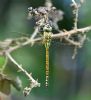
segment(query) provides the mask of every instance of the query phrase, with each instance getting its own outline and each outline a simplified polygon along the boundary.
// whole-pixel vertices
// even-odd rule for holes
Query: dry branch
[[[25,89],[27,88],[27,86],[24,90],[24,95],[28,95],[32,89],[32,88],[36,87],[40,87],[40,82],[39,84],[37,80],[33,80],[35,79],[33,78],[31,72],[30,74],[24,69],[23,69],[22,65],[18,64],[15,60],[10,54],[9,52],[5,52],[6,55],[10,60],[11,61],[18,67],[19,70],[20,68],[20,72],[21,71],[29,78],[30,82],[31,85],[29,87],[30,91]]]
[[[78,29],[74,29],[69,31],[64,32],[60,31],[62,32],[56,34],[52,34],[51,39],[58,39],[66,37],[64,36],[69,36],[80,33],[84,33],[90,31],[91,30],[91,26],[89,26],[87,27]],[[43,40],[43,38],[41,37],[37,37],[39,38],[32,39],[30,38],[26,40],[28,41],[25,41],[25,42],[15,46],[15,47],[10,48],[9,51],[10,52],[11,52],[17,49],[27,45],[30,44],[39,42]],[[77,43],[78,46],[80,44],[78,43]],[[75,45],[76,45],[76,44],[72,43]]]
[[[7,39],[3,41],[0,41],[0,55],[6,56],[6,61],[3,67],[4,69],[7,63],[7,56],[9,60],[10,59],[18,68],[19,69],[29,78],[30,82],[30,83],[29,87],[26,87],[23,92],[24,92],[25,95],[28,95],[32,89],[32,88],[37,87],[41,86],[40,85],[40,83],[38,83],[38,81],[33,78],[32,75],[27,72],[21,65],[17,63],[13,57],[11,56],[11,52],[12,52],[24,46],[31,44],[31,46],[35,44],[36,43],[40,42],[42,43],[44,37],[42,36],[36,38],[38,31],[39,33],[39,29],[40,27],[38,26],[34,29],[36,30],[32,33],[31,37],[28,38],[24,37],[16,39]],[[86,39],[86,35],[84,33],[89,31],[91,30],[91,26],[90,26],[83,28],[79,28],[78,30],[77,24],[78,20],[78,16],[79,6],[75,1],[76,0],[72,0],[72,4],[71,6],[73,7],[74,23],[73,29],[69,31],[60,31],[60,32],[56,34],[52,34],[51,37],[52,41],[54,39],[64,39],[68,42],[66,43],[70,43],[70,44],[75,46],[76,48],[74,49],[75,53],[74,52],[73,59],[77,53],[77,51],[76,51],[78,47],[82,47],[83,44]],[[32,11],[34,15],[34,12],[36,16],[36,10],[39,16],[41,12],[42,14],[42,10],[47,12],[44,14],[44,11],[43,13],[40,19],[40,20],[37,21],[37,23],[41,21],[42,20],[44,21],[40,23],[44,24],[42,25],[48,24],[49,19],[47,22],[48,23],[44,23],[47,21],[44,20],[45,14],[49,15],[48,14],[48,10],[50,13],[52,9],[52,12],[55,12],[55,10],[56,9],[52,8],[52,4],[51,0],[46,0],[45,6],[46,4],[47,8],[49,9],[45,10],[46,7],[39,7],[42,9],[29,9],[34,11]],[[79,41],[74,41],[74,37],[73,39],[69,39],[73,37],[72,36],[76,35],[77,36],[79,36],[80,33],[80,37],[81,36]],[[58,18],[56,22],[54,23],[57,24],[57,22],[58,22],[60,18]],[[57,9],[56,12],[59,12]],[[62,13],[61,16],[58,17],[63,17],[62,16]],[[46,17],[49,18],[49,16]],[[55,18],[52,19],[55,20]],[[15,43],[14,44],[14,45],[11,44]],[[40,26],[42,26],[41,24]],[[50,23],[49,24],[50,26]]]

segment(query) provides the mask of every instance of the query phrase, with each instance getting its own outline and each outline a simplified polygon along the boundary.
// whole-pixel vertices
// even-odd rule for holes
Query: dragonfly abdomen
[[[45,82],[46,86],[48,86],[49,76],[49,48],[46,48],[46,84]]]

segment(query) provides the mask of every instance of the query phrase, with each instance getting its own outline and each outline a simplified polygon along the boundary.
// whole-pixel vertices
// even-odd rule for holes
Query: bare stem
[[[34,39],[38,32],[38,28],[37,26],[31,37],[30,38],[31,40]]]
[[[74,29],[77,29],[78,17],[79,7],[75,0],[72,0],[73,13],[74,17]]]
[[[11,53],[7,52],[5,53],[8,58],[15,64],[18,68],[19,69],[28,77],[31,82],[31,88],[36,87],[40,87],[40,82],[39,84],[36,79],[35,81],[31,74],[30,72],[30,74],[24,69],[23,69],[22,65],[20,65],[14,60],[16,59],[12,59],[14,58],[9,54]]]
[[[29,78],[30,82],[29,86],[25,88],[23,92],[24,92],[25,96],[28,95],[29,95],[29,94],[34,87],[40,87],[40,83],[31,76],[33,75],[29,73],[21,66],[23,65],[18,64],[15,60],[11,55],[10,53],[18,49],[19,48],[20,48],[29,44],[34,45],[32,44],[37,43],[43,41],[43,37],[41,37],[35,38],[38,32],[39,32],[38,28],[39,30],[38,25],[35,29],[35,30],[32,34],[32,36],[26,39],[22,38],[23,42],[19,42],[18,39],[8,39],[7,41],[7,39],[3,41],[0,41],[0,55],[6,56],[6,60],[2,70],[3,71],[6,66],[8,58],[9,59],[18,67],[19,71],[20,70]],[[75,46],[73,58],[75,58],[75,57],[77,53],[77,47],[81,47],[86,39],[86,35],[82,33],[87,32],[91,30],[91,26],[90,26],[83,28],[78,29],[77,22],[78,24],[78,18],[79,4],[77,4],[75,0],[72,0],[72,4],[71,6],[73,7],[74,21],[74,28],[72,30],[68,31],[62,31],[56,34],[52,34],[51,37],[51,39],[64,39],[69,43]],[[49,7],[50,8],[52,7],[52,3],[51,0],[45,0],[45,6]],[[80,36],[80,41],[78,40],[79,41],[74,41],[74,37],[72,40],[70,38],[75,35],[77,34],[78,37],[80,32],[81,33]],[[14,46],[13,44],[12,46],[13,42],[15,42]],[[46,77],[46,81],[47,83],[47,78],[49,77]],[[83,0],[79,0],[82,2],[83,2]]]
[[[80,43],[78,42],[76,42],[70,39],[65,37],[64,39],[71,44],[76,46],[80,47]]]
[[[53,34],[51,35],[51,39],[58,39],[66,37],[64,36],[69,36],[80,33],[84,33],[90,31],[91,30],[91,26],[89,26],[87,27],[74,30],[76,29],[74,29],[69,31],[57,33],[58,34]],[[27,39],[27,41],[25,41],[25,42],[10,48],[8,51],[11,52],[17,49],[27,45],[30,44],[34,43],[38,43],[38,42],[43,40],[43,38],[41,37],[36,38],[31,40],[31,38]],[[78,45],[79,45],[79,43],[75,43]],[[72,44],[76,45],[73,43],[72,43]]]

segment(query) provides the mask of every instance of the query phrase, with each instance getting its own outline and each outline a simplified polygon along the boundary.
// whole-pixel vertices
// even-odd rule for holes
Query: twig
[[[34,39],[38,32],[38,27],[36,27],[34,32],[33,32],[31,37],[30,38],[31,40]]]
[[[75,58],[77,54],[77,51],[78,47],[76,46],[75,45],[74,51],[72,57],[72,59],[76,59]]]
[[[91,26],[88,26],[88,27],[77,29],[75,31],[75,29],[68,31],[64,32],[60,31],[62,32],[56,34],[52,34],[51,37],[53,39],[58,39],[63,38],[67,36],[71,36],[75,34],[88,32],[89,31],[91,30]],[[43,40],[43,38],[41,37],[36,38],[31,40],[31,38],[27,38],[27,40],[25,42],[18,44],[15,46],[9,48],[8,46],[9,49],[8,49],[9,52],[13,52],[13,51],[18,49],[19,48],[20,48],[29,44],[36,43],[37,43]],[[4,51],[2,47],[2,51],[1,49],[0,53],[2,56],[4,52],[8,50],[6,49]],[[2,41],[2,44],[4,41],[6,40]],[[17,39],[16,40],[17,42]],[[73,42],[73,44],[74,44],[74,43]],[[7,48],[7,45],[6,46]],[[4,48],[5,48],[5,47],[4,46]]]
[[[87,27],[74,30],[76,29],[74,29],[69,31],[63,32],[56,34],[52,34],[51,37],[53,39],[58,39],[66,37],[64,36],[69,36],[70,34],[70,36],[75,34],[88,32],[89,31],[91,30],[91,26],[89,26]],[[8,51],[11,52],[17,49],[27,45],[29,44],[36,43],[43,40],[43,38],[41,37],[37,37],[39,38],[31,39],[33,40],[29,39],[25,42],[20,44],[21,45],[17,45],[9,49]]]
[[[31,42],[31,45],[35,44],[34,43],[33,39],[34,39],[38,32],[38,27],[36,27],[35,30],[30,38],[31,39],[27,39],[29,40],[23,44],[25,45]]]
[[[81,44],[78,42],[77,42],[65,37],[64,39],[71,44],[76,46],[80,47]]]
[[[46,8],[44,7],[39,7],[42,9],[30,9],[30,12],[36,16],[36,14],[39,15],[39,20],[36,22],[37,24],[37,27],[36,27],[34,32],[33,32],[31,37],[26,39],[22,38],[20,38],[20,41],[17,39],[11,39],[3,41],[0,41],[0,55],[6,56],[7,57],[4,65],[2,70],[4,70],[5,67],[7,63],[7,59],[9,58],[18,68],[19,69],[29,78],[30,82],[29,87],[26,87],[23,92],[24,92],[25,97],[27,95],[29,95],[30,91],[31,93],[32,88],[36,87],[40,87],[40,82],[39,84],[37,79],[36,81],[32,76],[32,75],[27,72],[21,65],[17,63],[11,55],[10,53],[14,51],[19,48],[20,48],[29,44],[33,45],[33,44],[38,42],[43,41],[43,36],[41,37],[35,38],[38,32],[40,32],[39,28],[39,26],[41,26],[40,28],[42,28],[49,23],[50,20],[47,20],[46,22],[46,18],[47,19],[49,18],[48,13],[52,11],[52,13],[56,10],[54,9],[53,11],[52,4],[51,0],[45,0],[46,2],[45,1]],[[52,34],[51,37],[51,39],[64,39],[69,43],[75,46],[73,58],[75,58],[75,57],[77,53],[77,48],[82,46],[84,42],[86,39],[86,35],[85,35],[81,33],[87,32],[91,30],[91,26],[90,26],[83,28],[78,29],[77,22],[78,24],[78,18],[79,4],[76,3],[75,0],[72,0],[72,4],[74,17],[74,28],[72,30],[68,31],[62,31],[56,34]],[[77,41],[78,42],[74,41],[74,35],[75,35],[79,36],[79,33],[81,37],[80,38],[79,40],[79,37]],[[43,25],[37,23],[38,22],[42,20],[44,17],[45,19],[45,20],[44,22],[43,20]],[[58,18],[56,22],[58,22],[60,18]],[[14,46],[13,44],[12,46],[13,42],[15,42]],[[55,18],[52,19],[55,20]],[[72,40],[70,39],[71,37],[72,39]],[[20,42],[21,40],[23,42]],[[43,12],[45,11],[46,13]],[[56,16],[58,17],[57,14]],[[84,0],[80,0],[82,1]],[[55,12],[54,14],[56,14]],[[40,15],[41,13],[41,17]],[[49,9],[46,9],[47,8]],[[46,15],[48,16],[45,16]]]
[[[75,0],[72,0],[72,4],[71,5],[73,8],[74,20],[74,29],[77,29],[78,18],[79,6],[76,2]]]
[[[31,74],[30,74],[24,69],[23,68],[23,67],[16,62],[10,54],[9,52],[5,52],[6,56],[19,68],[29,79],[31,81],[30,85],[31,83],[31,88],[30,86],[31,89],[35,87],[40,87],[40,83],[39,83],[37,82],[39,81],[35,80],[34,79]]]
[[[66,36],[69,36],[70,34],[70,36],[75,34],[88,32],[89,31],[91,30],[91,26],[87,26],[89,27],[81,28],[76,30],[74,29],[66,32],[62,32],[57,34],[52,35],[52,38],[58,38]]]

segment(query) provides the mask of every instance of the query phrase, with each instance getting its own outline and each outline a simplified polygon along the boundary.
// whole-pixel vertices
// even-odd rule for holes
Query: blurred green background
[[[34,78],[37,79],[37,77],[40,83],[41,83],[41,87],[39,88],[34,88],[28,97],[24,97],[22,91],[19,92],[14,88],[12,86],[10,98],[12,100],[20,100],[18,99],[27,100],[91,100],[91,41],[86,41],[86,42],[83,48],[79,49],[75,60],[72,60],[73,48],[73,47],[61,44],[62,43],[53,42],[50,48],[50,79],[49,86],[47,89],[45,86],[45,49],[43,45],[38,44],[33,46],[34,47],[28,46],[30,45],[21,48],[13,52],[12,55],[16,60],[18,62],[23,65],[23,66],[28,72],[32,72]],[[27,35],[31,35],[34,30],[34,27],[29,19],[28,21],[27,18],[28,13],[27,8],[31,6],[34,7],[44,6],[44,0],[0,0],[0,40],[3,40],[7,38],[17,38],[23,36],[22,32],[23,33]],[[70,8],[71,0],[52,0],[54,6],[64,11],[64,20],[58,23],[60,28],[61,29],[65,29],[69,30],[72,29],[73,23],[72,9]],[[79,17],[78,28],[83,27],[91,25],[91,1],[89,0],[85,0],[85,1],[81,8],[80,9],[79,13]],[[17,72],[17,68],[14,64],[9,61],[5,70],[5,74],[6,72],[8,76],[10,76],[14,77],[19,76],[23,82],[23,88],[28,85],[29,81],[28,81],[27,77],[24,76],[23,73],[19,73]],[[2,57],[0,57],[0,66],[1,68],[3,62],[4,62]],[[91,32],[87,32],[89,33],[86,33],[89,38],[91,38]]]

